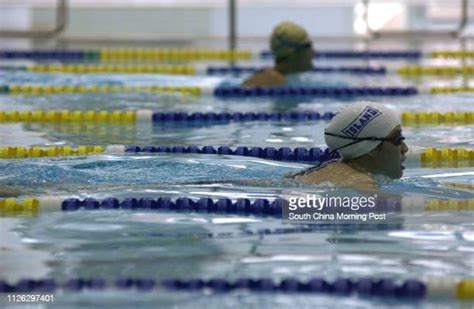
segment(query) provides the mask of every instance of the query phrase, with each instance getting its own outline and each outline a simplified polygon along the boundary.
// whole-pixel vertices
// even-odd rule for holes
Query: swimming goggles
[[[312,50],[312,43],[310,42],[305,43],[301,44],[293,43],[282,40],[279,40],[280,44],[286,47],[293,49],[293,52],[298,52],[296,51],[302,50],[307,48],[311,48]],[[288,55],[286,56],[280,57],[275,60],[279,61],[282,61],[290,57],[290,55]]]
[[[352,137],[325,132],[325,135],[327,135],[341,138],[353,140],[354,141],[347,144],[337,148],[331,151],[331,153],[332,153],[340,149],[353,145],[362,141],[386,141],[391,143],[396,146],[400,146],[405,138],[400,134],[394,137],[389,138],[373,137]]]

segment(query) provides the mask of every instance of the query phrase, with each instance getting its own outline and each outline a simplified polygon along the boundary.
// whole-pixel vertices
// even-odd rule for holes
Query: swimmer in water
[[[369,190],[378,188],[373,175],[383,175],[395,180],[402,177],[404,167],[402,164],[409,149],[404,141],[399,117],[397,113],[381,104],[369,102],[359,102],[348,106],[335,116],[325,131],[325,139],[328,146],[332,151],[339,151],[342,158],[328,161],[322,164],[292,175],[291,176],[299,181],[312,184],[319,184],[328,182],[340,187],[349,187]]]
[[[280,86],[286,84],[287,80],[286,76],[290,74],[305,72],[312,68],[313,51],[311,41],[306,31],[301,27],[291,22],[282,22],[274,28],[270,40],[271,49],[275,62],[274,67],[262,70],[256,73],[244,81],[243,86],[249,87],[264,86],[262,87]]]

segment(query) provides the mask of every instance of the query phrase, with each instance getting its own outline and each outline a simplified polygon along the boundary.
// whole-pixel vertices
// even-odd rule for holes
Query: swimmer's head
[[[270,40],[270,47],[276,63],[287,62],[292,62],[292,71],[298,72],[299,71],[306,71],[311,69],[313,52],[312,47],[311,40],[307,32],[303,28],[296,24],[291,22],[286,21],[277,25],[273,30]]]
[[[328,146],[331,150],[338,150],[345,161],[360,158],[366,155],[370,162],[371,171],[383,174],[392,178],[400,178],[403,173],[403,168],[402,163],[405,159],[405,155],[408,150],[407,146],[403,140],[399,115],[394,111],[381,104],[369,102],[359,102],[348,106],[335,116],[325,131],[325,139]]]

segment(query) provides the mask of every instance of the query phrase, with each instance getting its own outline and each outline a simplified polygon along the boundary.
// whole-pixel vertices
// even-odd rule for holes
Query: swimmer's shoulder
[[[330,183],[339,187],[349,187],[363,189],[373,189],[377,188],[376,182],[370,174],[359,172],[343,162],[337,161],[326,165],[318,169],[308,170],[308,172],[296,175],[295,179],[302,182],[312,184]]]
[[[268,68],[259,71],[244,81],[243,84],[244,87],[252,87],[261,86],[265,87],[278,86],[286,84],[287,80],[285,76],[276,70],[272,68]]]

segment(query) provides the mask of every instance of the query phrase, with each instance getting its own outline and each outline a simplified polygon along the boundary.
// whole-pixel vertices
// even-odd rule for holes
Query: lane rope
[[[159,153],[204,154],[210,154],[242,156],[281,161],[304,162],[319,163],[335,158],[340,158],[338,153],[331,154],[330,150],[316,147],[310,148],[299,147],[292,149],[288,147],[275,148],[273,147],[250,147],[240,146],[236,147],[222,146],[203,146],[201,147],[193,145],[187,146],[136,146],[114,145],[104,146],[98,145],[80,146],[74,147],[68,145],[66,146],[58,146],[42,147],[38,146],[24,147],[12,147],[8,146],[0,147],[0,159],[12,159],[67,156],[107,154],[119,154],[128,153],[137,154],[142,153],[146,154]],[[413,149],[408,153],[407,162],[413,164],[419,164],[423,167],[470,167],[474,166],[474,149],[458,148],[430,148]]]
[[[62,110],[18,110],[0,111],[0,123],[5,122],[72,122],[76,121],[85,122],[95,122],[118,123],[124,124],[140,122],[167,123],[172,123],[185,125],[188,122],[197,123],[236,122],[259,121],[289,121],[294,122],[330,120],[337,114],[333,112],[328,112],[322,113],[309,111],[293,112],[286,112],[282,113],[278,112],[235,112],[231,113],[227,112],[218,113],[210,112],[205,113],[197,112],[192,113],[178,112],[156,112],[144,109],[145,110],[128,111]],[[435,112],[404,112],[400,115],[403,126],[448,125],[469,125],[474,124],[474,112],[464,111],[439,113]]]
[[[365,66],[316,66],[309,70],[309,72],[318,73],[344,73],[362,75],[383,75],[387,73],[386,67],[381,66],[377,67]],[[252,74],[264,69],[266,67],[259,67],[249,66],[241,67],[243,66],[221,67],[214,67],[210,66],[212,67],[207,68],[206,73],[209,75],[217,75],[230,74],[234,75],[247,74]]]
[[[345,88],[331,87],[323,88],[325,87],[254,87],[250,88],[232,87],[219,87],[214,90],[214,95],[221,98],[233,98],[256,97],[339,97],[375,96],[409,96],[418,94],[418,90],[413,87],[349,87]]]
[[[246,216],[281,219],[283,215],[283,209],[288,209],[289,200],[282,198],[253,200],[241,198],[232,200],[228,198],[222,198],[214,200],[210,198],[178,197],[174,199],[167,197],[153,198],[149,197],[120,199],[109,197],[102,200],[93,198],[78,199],[56,196],[41,196],[37,197],[15,198],[0,199],[0,217],[36,217],[44,212],[59,211],[72,212],[70,211],[115,210],[150,211],[164,213],[190,213]],[[328,230],[371,230],[372,224],[376,230],[384,229],[399,228],[401,224],[391,218],[386,222],[385,216],[391,214],[412,213],[465,212],[474,212],[474,199],[433,199],[404,197],[401,199],[377,198],[373,207],[365,208],[360,208],[356,211],[346,208],[339,209],[335,207],[323,210],[324,215],[333,216],[329,223],[324,218],[311,224],[309,220],[299,223],[296,228],[278,228],[274,230],[260,229],[255,232],[248,231],[234,235],[236,233],[206,233],[206,237],[233,237],[243,235],[247,236],[265,234],[301,233]],[[343,211],[343,215],[356,216],[353,223],[337,218],[337,211]],[[360,216],[368,216],[370,224],[361,224],[356,222]],[[374,221],[375,215],[384,215],[384,221]]]
[[[468,92],[474,92],[474,87],[432,87],[430,91],[431,91],[432,94],[447,94],[451,93]]]
[[[82,74],[91,73],[117,73],[140,74],[146,73],[161,74],[184,75],[192,75],[196,74],[196,70],[193,66],[171,65],[89,65],[76,64],[72,65],[36,65],[25,67],[26,71],[33,72],[63,73],[78,73]]]
[[[12,84],[10,85],[6,85],[0,86],[0,93],[11,94],[30,94],[34,95],[47,94],[70,93],[87,93],[110,92],[173,92],[192,95],[200,95],[202,90],[200,87],[188,86],[181,86],[177,87],[169,86],[133,86],[111,85],[38,85]]]
[[[216,277],[203,279],[199,278],[192,279],[188,278],[168,278],[159,280],[148,278],[122,277],[112,281],[107,281],[102,278],[77,278],[60,281],[53,279],[31,279],[27,278],[21,279],[14,283],[10,283],[5,280],[0,280],[0,293],[53,293],[60,290],[76,293],[86,290],[97,291],[112,290],[150,292],[162,289],[167,291],[184,292],[198,292],[227,293],[239,290],[243,290],[255,293],[303,293],[310,294],[321,293],[342,296],[356,295],[360,297],[367,297],[390,298],[408,300],[419,300],[427,298],[438,298],[464,300],[474,300],[474,279],[468,278],[430,277],[424,280],[414,279],[396,280],[389,278],[366,277],[362,278],[344,278],[340,277],[333,280],[328,280],[318,277],[313,277],[306,280],[302,280],[292,277],[286,278],[276,281],[270,278],[249,278],[249,277],[230,279]]]
[[[171,123],[184,124],[187,122],[207,122],[211,123],[218,122],[276,121],[318,121],[322,120],[327,121],[332,119],[335,114],[331,112],[320,113],[318,112],[289,112],[285,113],[275,112],[261,112],[255,113],[251,112],[215,113],[211,112],[205,113],[197,112],[193,113],[177,112],[154,112],[150,110],[122,111],[66,110],[11,110],[9,111],[0,111],[0,122],[70,122],[74,121],[91,122],[133,123],[138,122]]]
[[[41,209],[48,210],[74,211],[82,209],[87,210],[108,209],[148,210],[166,212],[192,212],[212,214],[243,215],[248,216],[281,218],[283,208],[288,206],[290,201],[282,198],[268,199],[258,198],[254,200],[243,198],[236,199],[222,198],[215,200],[208,198],[200,198],[180,197],[173,199],[167,197],[153,198],[146,197],[142,198],[127,198],[119,199],[111,197],[102,200],[93,198],[81,199],[43,196],[19,199],[13,198],[0,199],[0,211],[6,212],[27,211],[36,212]],[[462,211],[474,211],[474,199],[439,199],[435,198],[425,199],[404,197],[403,199],[387,198],[377,198],[374,207],[361,208],[356,211],[349,209],[343,209],[347,212],[362,213],[372,212],[397,213],[404,211],[420,211],[439,212]],[[328,209],[325,213],[331,213],[336,209]]]
[[[251,58],[252,54],[248,51],[244,50],[234,51],[223,50],[185,49],[148,49],[126,48],[105,48],[98,50],[0,50],[0,58],[9,59],[23,59],[46,60],[81,61],[99,61],[122,60],[188,60],[247,60]]]
[[[48,73],[64,73],[85,74],[108,73],[137,74],[164,74],[187,75],[205,74],[214,76],[217,75],[232,75],[251,74],[266,68],[265,67],[249,66],[211,66],[204,68],[181,65],[146,65],[116,64],[112,65],[100,64],[36,64],[38,65],[20,66],[0,66],[0,70],[21,71]],[[386,74],[386,68],[381,66],[377,67],[365,66],[315,66],[309,71],[315,73],[335,73],[361,75],[382,75]]]
[[[397,72],[399,75],[406,76],[416,76],[431,75],[439,76],[462,75],[470,75],[474,74],[474,66],[405,66],[398,69]]]
[[[0,158],[5,159],[10,159],[17,158],[15,159],[26,158],[53,157],[64,156],[79,156],[99,154],[103,154],[106,150],[103,146],[98,145],[92,146],[80,146],[74,147],[68,145],[64,146],[53,146],[43,147],[39,146],[23,147],[10,147],[8,146],[4,147],[0,147]]]
[[[433,58],[474,58],[474,51],[461,51],[445,50],[441,50],[439,51],[435,51],[431,52],[430,56]]]
[[[474,111],[451,111],[443,113],[435,112],[403,112],[401,115],[402,124],[405,126],[410,126],[417,125],[415,126],[430,125],[470,125],[474,124]]]
[[[150,48],[146,49],[130,48],[104,48],[99,50],[0,50],[0,58],[9,59],[59,60],[72,61],[90,61],[131,60],[219,60],[248,60],[254,58],[263,58],[265,59],[273,57],[269,51],[264,51],[254,54],[247,50],[230,51],[226,50],[182,49],[158,49]],[[419,51],[414,50],[400,51],[384,51],[380,50],[364,51],[342,50],[319,50],[314,53],[314,58],[333,59],[339,59],[343,58],[350,59],[368,59],[372,58],[385,60],[400,59],[406,59],[415,60],[420,58],[424,55]],[[437,55],[434,51],[431,56]]]
[[[9,85],[0,85],[0,93],[11,94],[31,94],[36,95],[40,94],[71,93],[120,92],[135,92],[139,91],[152,92],[175,92],[187,94],[198,95],[204,94],[211,95],[221,98],[270,97],[282,98],[301,97],[347,97],[370,96],[409,96],[418,94],[418,90],[413,87],[349,87],[345,88],[331,87],[326,88],[322,87],[255,87],[249,88],[221,86],[216,88],[212,87],[182,86],[133,86],[111,85],[39,85],[11,84]]]
[[[313,56],[314,58],[333,59],[369,59],[371,58],[387,60],[406,59],[416,60],[422,57],[424,55],[419,51],[414,50],[402,51],[384,51],[380,50],[366,51],[340,50],[328,51],[320,50],[315,51]],[[271,58],[272,56],[271,51],[263,51],[259,54],[261,58]]]

